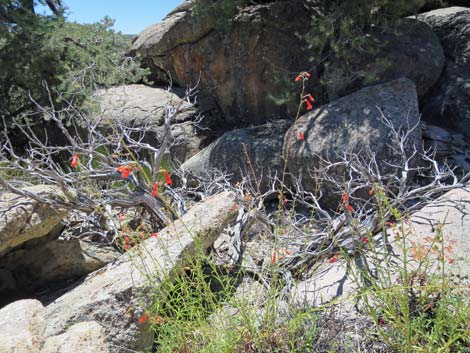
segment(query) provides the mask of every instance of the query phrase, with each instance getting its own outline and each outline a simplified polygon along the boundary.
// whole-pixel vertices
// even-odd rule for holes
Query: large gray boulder
[[[283,170],[282,147],[285,134],[292,122],[282,120],[263,125],[235,130],[228,132],[180,166],[182,170],[193,175],[201,177],[209,177],[215,172],[222,172],[227,174],[229,180],[234,183],[249,179],[254,187],[262,192],[266,191],[272,183],[275,176],[280,177]]]
[[[81,322],[70,327],[65,333],[51,337],[46,340],[40,353],[110,353],[115,352],[109,346],[103,329],[97,322]]]
[[[26,242],[32,239],[44,237],[50,233],[54,228],[58,226],[67,215],[68,211],[61,209],[51,207],[51,206],[32,199],[8,192],[3,192],[0,196],[0,256]],[[45,194],[61,196],[57,189],[46,185],[38,185],[25,188],[26,191],[38,195]]]
[[[309,68],[309,54],[304,51],[305,45],[299,34],[305,33],[311,22],[311,13],[306,9],[304,0],[283,0],[248,6],[242,9],[230,20],[226,20],[225,24],[230,27],[225,31],[217,26],[217,21],[221,20],[212,16],[194,15],[189,1],[174,11],[159,23],[149,27],[139,34],[132,45],[131,52],[141,57],[142,61],[149,67],[155,80],[167,82],[170,78],[181,86],[198,83],[202,94],[213,97],[225,116],[225,121],[238,127],[252,123],[256,125],[264,123],[283,112],[295,114],[296,104],[277,106],[271,96],[278,97],[284,96],[297,72]]]
[[[199,151],[204,137],[197,130],[194,123],[198,116],[198,112],[192,105],[175,94],[161,88],[155,88],[139,84],[131,84],[98,90],[94,94],[93,105],[96,112],[95,118],[100,119],[99,125],[106,130],[110,130],[118,124],[137,129],[138,133],[145,132],[144,142],[156,147],[160,145],[163,135],[163,126],[167,112],[179,108],[179,113],[173,117],[171,130],[173,139],[170,150],[171,157],[182,162]]]
[[[444,66],[444,53],[438,38],[427,24],[417,20],[408,18],[401,21],[395,28],[387,30],[379,29],[374,29],[368,34],[366,51],[351,52],[347,61],[343,58],[337,59],[333,58],[329,61],[323,78],[327,84],[328,96],[330,100],[352,93],[365,86],[386,82],[405,77],[415,82],[417,92],[419,97],[424,96],[439,78]]]
[[[44,341],[43,333],[45,329],[45,309],[39,301],[35,300],[21,300],[8,305],[0,310],[0,352],[9,353],[39,353]]]
[[[418,102],[415,86],[409,79],[400,79],[388,83],[364,88],[357,92],[320,107],[300,117],[292,126],[286,134],[284,149],[287,159],[287,169],[294,177],[301,178],[304,188],[310,191],[316,191],[319,185],[317,179],[312,176],[314,171],[323,168],[326,159],[333,163],[340,161],[340,157],[345,154],[355,153],[365,157],[369,151],[376,156],[382,173],[394,173],[399,172],[386,163],[398,164],[401,160],[402,156],[390,146],[392,134],[391,129],[386,126],[381,116],[381,111],[396,129],[406,130],[419,124]],[[333,186],[328,183],[321,183],[323,194],[322,202],[329,207],[336,208],[339,202],[339,196],[335,195]],[[415,148],[419,150],[421,143],[421,131],[418,125],[411,133],[404,149],[410,154]],[[329,169],[328,173],[338,181],[346,180],[345,169],[338,166]],[[299,133],[303,133],[304,140],[299,139]],[[340,189],[335,192],[341,193]]]
[[[113,353],[121,353],[145,349],[152,345],[153,335],[148,323],[139,323],[139,318],[143,313],[142,305],[150,305],[150,301],[157,298],[150,295],[157,293],[162,282],[170,280],[173,273],[186,264],[190,257],[194,255],[197,243],[200,250],[210,246],[229,222],[235,218],[237,205],[235,193],[225,192],[209,198],[193,207],[181,218],[160,232],[158,237],[151,237],[127,253],[122,255],[119,260],[90,275],[79,285],[46,307],[47,326],[45,336],[50,337],[62,334],[73,324],[88,321],[96,321],[103,327],[106,338],[113,349]]]
[[[451,127],[466,135],[466,140],[470,141],[470,25],[470,8],[458,7],[452,7],[432,11],[419,15],[419,19],[430,25],[438,36],[444,48],[446,60],[444,71],[437,84],[424,99],[422,111],[423,119],[442,126]]]

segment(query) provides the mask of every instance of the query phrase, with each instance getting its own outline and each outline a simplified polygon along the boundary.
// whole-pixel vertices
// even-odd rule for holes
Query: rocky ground
[[[319,100],[304,98],[319,84],[300,36],[310,18],[303,1],[274,1],[246,7],[235,17],[229,34],[214,28],[214,23],[194,16],[189,1],[177,8],[161,22],[148,28],[135,38],[130,53],[140,56],[150,70],[157,86],[129,85],[97,91],[82,108],[89,112],[84,126],[77,125],[72,146],[56,147],[59,155],[78,150],[102,153],[100,147],[121,146],[94,164],[74,161],[68,174],[47,158],[50,169],[41,167],[45,159],[35,160],[38,154],[11,162],[26,174],[42,181],[39,185],[21,179],[21,175],[1,178],[0,211],[0,353],[139,352],[150,350],[165,319],[148,320],[156,303],[168,300],[167,286],[193,266],[192,259],[203,253],[210,265],[236,275],[229,297],[219,301],[207,319],[214,331],[230,325],[226,316],[246,321],[235,303],[241,301],[260,318],[275,304],[274,320],[280,327],[296,312],[314,310],[322,313],[314,348],[298,351],[391,352],[398,350],[377,335],[392,328],[393,319],[368,312],[363,288],[373,287],[358,269],[377,274],[388,266],[388,288],[406,281],[390,259],[413,257],[406,280],[413,285],[422,279],[424,250],[428,274],[436,270],[463,290],[468,290],[470,235],[470,7],[439,8],[404,20],[396,30],[369,34],[384,45],[370,57],[354,57],[346,71],[371,70],[375,80],[346,80],[347,72],[328,71]],[[275,105],[270,98],[284,91],[285,83],[273,79],[281,71],[292,83],[301,71],[303,102]],[[198,83],[198,101],[183,88]],[[173,92],[159,85],[171,78],[175,86]],[[240,352],[271,351],[246,345]],[[38,140],[32,151],[51,151]],[[374,297],[376,307],[388,305],[383,297]],[[156,184],[147,185],[147,170]],[[120,174],[133,186],[123,187]],[[112,173],[113,182],[102,181]],[[436,303],[428,298],[425,307]]]

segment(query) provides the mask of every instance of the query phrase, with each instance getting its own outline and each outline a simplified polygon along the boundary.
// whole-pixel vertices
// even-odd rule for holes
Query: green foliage
[[[307,42],[315,55],[314,61],[319,62],[327,55],[333,56],[346,60],[350,57],[352,51],[361,51],[366,54],[371,48],[372,44],[368,35],[372,28],[377,28],[383,30],[391,28],[404,16],[415,13],[424,4],[425,0],[336,0],[332,1],[323,0],[320,5],[322,15],[318,15],[312,18],[312,26],[306,37]]]
[[[464,352],[470,349],[470,302],[468,298],[469,287],[457,277],[451,275],[449,269],[453,263],[452,246],[445,241],[442,224],[437,226],[433,237],[417,238],[412,229],[406,226],[407,221],[397,209],[393,208],[382,190],[378,189],[373,193],[381,215],[388,211],[399,222],[391,227],[398,249],[395,256],[384,254],[373,241],[367,242],[370,249],[368,266],[358,266],[358,274],[355,279],[357,284],[365,289],[360,297],[365,313],[374,320],[379,335],[394,352],[412,353],[441,352]],[[383,223],[385,240],[388,235]],[[372,240],[371,234],[368,239]]]
[[[63,16],[63,8],[53,16],[38,15],[34,11],[33,2],[26,0],[0,0],[0,79],[2,83],[0,87],[0,115],[8,119],[33,108],[31,98],[40,104],[46,106],[50,104],[49,93],[45,88],[45,83],[50,89],[51,97],[57,104],[59,95],[66,99],[74,99],[78,103],[94,89],[121,83],[135,82],[142,79],[146,72],[138,67],[137,63],[124,58],[124,53],[129,44],[129,38],[110,29],[113,23],[108,17],[99,23],[84,25],[66,22]]]
[[[105,18],[99,23],[82,25],[68,22],[58,22],[49,37],[44,49],[56,53],[60,56],[61,70],[56,77],[60,83],[55,88],[61,92],[65,92],[67,96],[79,93],[88,94],[99,87],[108,87],[112,85],[136,82],[142,79],[147,72],[140,68],[137,63],[130,59],[124,57],[129,41],[127,37],[112,30],[113,20]]]
[[[380,33],[394,31],[402,18],[416,13],[424,4],[426,0],[336,0],[332,1],[326,0],[320,0],[320,10],[313,16],[310,29],[304,37],[312,57],[310,61],[319,66],[319,73],[328,72],[328,77],[322,77],[322,84],[327,80],[330,87],[334,87],[336,83],[343,85],[351,80],[361,79],[365,83],[373,81],[376,77],[377,72],[355,69],[355,64],[362,58],[372,57],[374,62],[374,56],[382,46],[387,45],[381,40],[377,40],[374,36]],[[380,62],[376,61],[376,66],[386,67],[394,63],[386,62]]]
[[[196,0],[193,7],[192,11],[194,16],[203,19],[209,19],[214,20],[214,27],[220,30],[225,31],[229,30],[230,26],[230,22],[232,18],[236,15],[238,11],[238,7],[245,4],[247,0]]]

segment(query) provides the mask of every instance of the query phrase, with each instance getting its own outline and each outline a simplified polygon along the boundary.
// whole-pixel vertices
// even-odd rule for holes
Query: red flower
[[[346,206],[349,212],[354,212],[354,208],[349,204],[346,205]]]
[[[160,235],[157,233],[150,233],[150,235],[148,236],[153,237],[157,237]]]
[[[388,221],[385,223],[387,227],[392,227],[393,225],[394,224],[390,221]]]
[[[143,323],[147,322],[148,318],[147,314],[143,314],[138,320],[139,323]]]
[[[70,165],[70,167],[74,168],[78,167],[80,163],[79,160],[79,156],[78,154],[74,154],[72,157]]]
[[[285,251],[286,255],[292,255],[292,252],[290,250],[286,249]]]
[[[337,262],[339,259],[339,255],[340,255],[338,251],[334,256],[329,259],[328,262],[331,264]]]
[[[450,265],[454,264],[454,258],[453,260],[452,258],[448,260],[448,262]]]
[[[384,319],[383,318],[379,318],[378,320],[378,324],[381,326],[385,325],[386,323]]]
[[[369,195],[371,196],[374,195],[374,189],[370,189],[369,191]]]
[[[125,244],[124,247],[126,250],[129,249],[130,245],[130,238],[126,236],[127,237],[124,237]]]
[[[163,169],[163,171],[166,181],[165,179],[165,184],[169,186],[170,186],[174,183],[173,182],[171,178],[170,175],[167,170]]]
[[[275,250],[272,255],[271,262],[273,264],[275,264],[277,261],[277,253]]]
[[[155,182],[153,185],[151,194],[153,197],[157,197],[158,195],[158,182]]]
[[[301,72],[301,73],[297,75],[294,81],[296,82],[300,82],[302,80],[310,78],[311,74],[308,72]]]
[[[360,241],[365,244],[367,244],[369,241],[370,240],[366,237],[364,236],[360,238]]]
[[[349,197],[346,193],[342,195],[342,199],[344,204],[348,204],[349,202]]]
[[[304,141],[304,136],[303,132],[299,132],[298,135],[298,137],[300,141]]]
[[[315,101],[314,97],[310,94],[308,94],[304,97],[313,103],[315,102]]]
[[[309,100],[305,100],[306,105],[306,109],[309,110],[313,109],[313,107]]]
[[[132,167],[130,166],[118,166],[116,170],[121,173],[122,180],[123,179],[125,179],[129,176],[132,171]]]

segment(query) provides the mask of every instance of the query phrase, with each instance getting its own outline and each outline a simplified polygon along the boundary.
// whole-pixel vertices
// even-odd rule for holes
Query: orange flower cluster
[[[289,256],[293,254],[292,253],[289,249],[287,249],[282,250],[284,251],[274,250],[271,258],[271,262],[273,265],[276,264],[277,261],[280,260],[284,259],[285,256]],[[283,252],[283,254],[280,254],[280,252]]]
[[[121,173],[121,178],[124,179],[125,179],[130,175],[134,168],[132,166],[128,165],[123,165],[125,166],[120,166],[116,168],[116,171]]]
[[[345,208],[350,212],[354,212],[354,208],[349,204],[349,195],[347,195],[346,193],[342,195],[342,200],[340,206]]]

